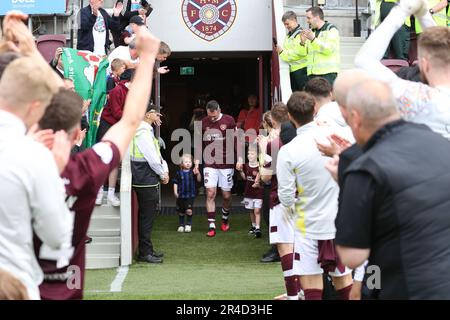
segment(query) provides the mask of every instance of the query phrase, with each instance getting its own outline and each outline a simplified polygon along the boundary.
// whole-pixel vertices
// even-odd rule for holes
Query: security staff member
[[[288,32],[282,48],[277,45],[277,50],[282,60],[289,64],[290,70],[290,80],[292,92],[302,90],[308,80],[307,75],[307,52],[304,43],[305,39],[302,39],[301,33],[302,29],[297,21],[297,15],[292,11],[288,11],[282,16],[282,21]]]
[[[388,47],[384,56],[385,59],[389,58],[392,50],[392,58],[396,59],[407,60],[409,59],[410,35],[411,22],[409,16],[405,21],[404,25],[395,33]],[[390,12],[393,7],[397,4],[398,0],[384,0],[380,1],[377,1],[375,12],[375,18],[373,19],[383,22]]]
[[[306,30],[302,31],[303,36],[308,40],[305,44],[308,52],[308,68],[307,73],[309,78],[320,77],[327,79],[332,86],[340,68],[340,38],[338,29],[334,25],[329,23],[324,20],[324,13],[320,7],[312,7],[306,10],[306,14],[307,22],[313,30]]]
[[[433,18],[437,26],[447,26],[447,15],[446,10],[448,2],[447,1],[449,0],[427,0],[426,2],[429,9],[429,11]],[[415,22],[415,28],[416,34],[420,34],[422,32],[422,28],[418,19],[416,19]]]
[[[151,239],[153,224],[157,211],[159,199],[159,188],[160,182],[166,185],[169,181],[168,169],[167,164],[161,156],[159,142],[155,137],[152,125],[161,125],[160,115],[162,114],[157,113],[153,105],[149,105],[144,119],[137,130],[132,142],[130,150],[130,155],[132,175],[132,186],[137,195],[139,211],[139,253],[138,260],[150,263],[162,263],[163,254],[154,251]]]

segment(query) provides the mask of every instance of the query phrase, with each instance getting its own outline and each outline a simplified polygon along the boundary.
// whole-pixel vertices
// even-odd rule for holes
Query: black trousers
[[[290,80],[291,88],[292,92],[298,91],[302,91],[308,80],[307,71],[307,67],[300,69],[293,72],[290,72]]]
[[[154,221],[157,214],[159,198],[158,187],[134,187],[133,189],[137,195],[139,210],[138,208],[139,216],[138,230],[139,236],[139,254],[142,258],[153,253],[153,245],[151,239],[151,237]]]
[[[334,83],[334,82],[337,77],[337,73],[327,73],[329,74],[319,75],[310,75],[308,78],[309,80],[314,78],[319,77],[326,79],[330,84],[332,87]]]
[[[385,59],[389,58],[391,51],[393,54],[393,58],[396,59],[408,60],[409,56],[410,36],[410,29],[407,25],[403,25],[394,35],[392,39],[384,56],[384,60]],[[380,13],[380,19],[382,23],[386,17],[387,17],[391,10],[396,4],[389,2],[384,2],[384,0],[381,4]]]

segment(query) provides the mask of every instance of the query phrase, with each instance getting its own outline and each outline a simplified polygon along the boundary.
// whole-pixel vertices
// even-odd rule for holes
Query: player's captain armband
[[[113,158],[113,151],[111,147],[108,143],[102,142],[95,144],[92,148],[96,154],[100,157],[103,163],[107,164],[111,163],[111,162]]]

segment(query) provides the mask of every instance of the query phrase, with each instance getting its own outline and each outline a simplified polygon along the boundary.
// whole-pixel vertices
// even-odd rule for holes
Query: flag
[[[62,60],[64,67],[64,77],[70,79],[74,82],[75,90],[84,100],[92,100],[88,112],[89,130],[84,141],[84,147],[88,148],[95,144],[96,140],[96,136],[99,125],[101,113],[106,102],[106,86],[107,80],[106,75],[106,71],[109,65],[108,59],[88,51],[81,51],[69,48],[63,48]]]

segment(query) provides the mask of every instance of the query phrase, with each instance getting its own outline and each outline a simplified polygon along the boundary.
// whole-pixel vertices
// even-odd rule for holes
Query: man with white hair
[[[355,65],[366,70],[372,76],[380,80],[388,82],[392,90],[400,112],[405,120],[426,124],[434,131],[450,140],[450,110],[449,106],[450,96],[450,29],[446,27],[433,27],[435,23],[427,9],[425,1],[421,0],[401,0],[399,6],[394,7],[388,16],[368,39],[361,49],[355,59]],[[418,51],[419,65],[422,77],[428,84],[407,81],[400,78],[380,62],[392,36],[402,25],[406,17],[410,15],[414,14],[424,28],[429,27],[421,35],[418,41]]]
[[[380,287],[373,291],[373,298],[384,299],[450,299],[450,279],[441,276],[450,268],[450,225],[448,193],[450,182],[450,142],[425,126],[404,121],[397,109],[395,100],[390,88],[386,83],[373,80],[368,80],[352,88],[348,94],[346,106],[346,120],[363,152],[345,171],[345,180],[339,214],[336,219],[336,242],[339,255],[343,263],[350,268],[359,267],[367,258],[370,265],[379,266]]]

